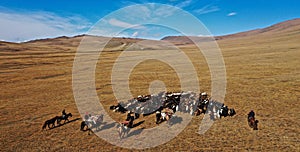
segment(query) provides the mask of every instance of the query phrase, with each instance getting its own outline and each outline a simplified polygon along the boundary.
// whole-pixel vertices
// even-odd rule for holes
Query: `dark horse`
[[[258,122],[260,121],[254,119],[256,118],[253,117],[249,117],[248,119],[248,123],[249,127],[253,128],[253,130],[258,130]]]
[[[83,131],[84,131],[85,126],[89,132],[88,131],[89,136],[91,131],[93,128],[96,128],[96,132],[97,131],[99,130],[101,125],[103,121],[103,114],[99,116],[98,116],[95,122],[93,121],[88,121],[86,120],[81,122],[81,125],[80,130]]]
[[[229,109],[228,115],[232,117],[233,116],[237,113],[235,112],[234,108],[230,108],[232,109]]]
[[[220,118],[223,116],[224,117],[231,116],[231,117],[235,115],[236,113],[234,109],[233,108],[229,109],[228,110],[227,106],[223,107],[222,107],[219,112]]]
[[[57,122],[59,125],[61,121],[64,120],[64,124],[67,120],[69,123],[69,119],[68,118],[73,116],[71,115],[73,114],[69,113],[64,116],[59,116],[58,115]]]
[[[46,129],[46,126],[48,126],[48,129],[55,127],[55,123],[59,116],[56,116],[51,119],[45,121],[43,127],[42,125],[42,130]],[[51,128],[50,126],[51,124]]]

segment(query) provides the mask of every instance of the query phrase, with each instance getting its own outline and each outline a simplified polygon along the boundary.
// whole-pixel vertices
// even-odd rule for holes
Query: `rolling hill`
[[[260,29],[257,29],[249,31],[227,35],[221,36],[217,36],[213,37],[217,40],[228,39],[239,39],[244,38],[261,37],[268,36],[266,37],[272,36],[276,36],[289,35],[298,34],[300,31],[300,19],[292,19],[294,20],[289,20],[284,22],[278,23],[268,27]],[[162,40],[179,43],[188,44],[192,43],[190,39],[189,41],[189,38],[184,36],[169,36],[162,38]],[[205,37],[200,37],[192,36],[193,40],[198,41],[205,41],[210,40]]]

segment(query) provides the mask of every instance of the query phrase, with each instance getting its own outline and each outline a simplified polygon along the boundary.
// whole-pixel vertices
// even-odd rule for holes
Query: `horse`
[[[197,108],[194,113],[194,115],[198,116],[199,115],[203,113],[205,114],[208,109],[208,102],[206,103],[202,102],[204,103],[200,103],[197,107]]]
[[[129,128],[125,125],[123,123],[119,123],[117,126],[118,131],[120,139],[124,138],[125,134],[127,136],[130,130],[130,128]]]
[[[256,118],[253,117],[249,117],[248,120],[248,124],[250,128],[253,128],[253,130],[258,130],[258,122],[260,121],[254,119]]]
[[[61,121],[64,120],[64,124],[67,120],[69,123],[69,119],[68,118],[73,116],[71,115],[73,114],[69,113],[64,116],[58,116],[57,120],[57,124],[60,124]]]
[[[110,110],[114,110],[112,111],[117,112],[126,113],[127,109],[125,109],[119,102],[116,106],[114,105],[110,106]]]
[[[222,116],[225,117],[227,117],[229,114],[228,115],[229,111],[227,107],[227,106],[224,106],[219,110],[220,120]]]
[[[159,124],[161,121],[161,116],[162,116],[160,111],[157,111],[156,114],[156,124]]]
[[[172,117],[173,113],[171,112],[165,111],[167,112],[160,112],[161,116],[160,120],[159,121],[160,123],[164,121],[167,121],[168,124],[168,120]]]
[[[97,131],[99,130],[101,125],[103,121],[103,116],[104,116],[103,114],[99,116],[95,116],[93,117],[97,119],[93,119],[82,121],[81,124],[80,130],[83,131],[84,131],[85,126],[89,132],[88,131],[89,136],[91,131],[93,128],[96,128],[96,132]]]
[[[197,116],[201,114],[206,112],[206,109],[198,108],[197,109],[194,113],[195,116]]]
[[[48,126],[48,129],[55,127],[55,123],[59,116],[56,116],[51,119],[45,121],[43,127],[42,125],[42,130],[46,129],[46,126]],[[49,126],[52,125],[52,127]]]
[[[230,110],[229,108],[228,114],[230,117],[234,116],[236,113],[234,109],[235,108],[231,108]]]
[[[89,122],[87,121],[82,121],[81,124],[80,130],[83,131],[84,131],[85,126],[86,128],[86,130],[90,130],[89,126]]]

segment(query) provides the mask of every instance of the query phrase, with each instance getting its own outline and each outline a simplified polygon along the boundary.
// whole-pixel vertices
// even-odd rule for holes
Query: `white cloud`
[[[190,5],[192,5],[190,4],[194,1],[192,0],[184,0],[184,1],[176,5],[177,7],[182,8],[186,7]]]
[[[48,12],[25,12],[7,11],[8,10],[0,12],[0,39],[7,41],[17,42],[35,39],[42,38],[62,36],[68,36],[80,34],[85,33],[88,28],[92,25],[85,19],[81,17],[77,16],[72,16],[64,17]]]
[[[196,13],[200,15],[201,14],[205,14],[218,11],[221,10],[216,6],[207,5],[199,9],[193,11]]]
[[[126,22],[118,20],[119,19],[111,18],[113,19],[109,19],[108,22],[110,25],[123,28],[128,29],[126,28],[138,29],[142,29],[146,27],[137,24],[133,24]]]
[[[238,14],[236,12],[232,12],[226,15],[228,16],[231,17],[229,16],[234,16]]]
[[[178,13],[179,10],[178,9],[171,6],[161,6],[163,7],[159,7],[155,8],[155,10],[153,16],[155,18],[160,18],[160,19],[162,18],[171,16],[175,14],[177,10]]]
[[[118,20],[113,18],[114,19],[110,19],[108,22],[109,24],[115,26],[124,28],[128,28],[134,26],[134,25],[129,23]]]
[[[205,35],[204,35],[201,34],[196,36],[200,37],[212,37],[212,35]]]
[[[139,32],[138,31],[134,32],[131,36],[132,37],[137,37],[139,34]]]

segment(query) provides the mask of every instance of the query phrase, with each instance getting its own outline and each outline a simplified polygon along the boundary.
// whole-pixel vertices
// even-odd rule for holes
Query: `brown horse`
[[[195,116],[197,116],[203,113],[205,114],[206,110],[206,108],[202,109],[201,108],[197,108],[197,109],[194,113]]]
[[[257,119],[256,121],[254,117],[250,117],[249,119],[248,117],[248,123],[249,127],[253,128],[253,130],[258,130],[258,122],[259,122]]]

